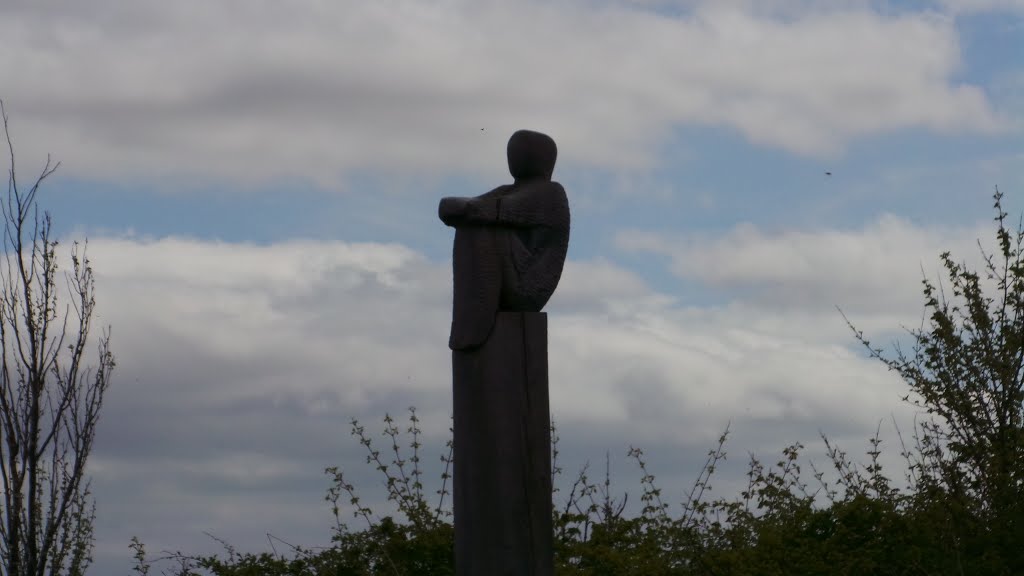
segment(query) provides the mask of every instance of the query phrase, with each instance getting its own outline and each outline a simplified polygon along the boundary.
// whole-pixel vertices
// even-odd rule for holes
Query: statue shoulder
[[[554,202],[567,212],[569,208],[567,194],[564,188],[560,183],[552,181],[550,185],[549,195],[554,197]]]
[[[513,185],[515,189],[534,194],[555,194],[563,196],[566,194],[562,185],[556,181],[538,180],[534,180]]]
[[[510,184],[506,184],[497,187],[477,197],[482,199],[499,197],[504,196],[509,194],[515,190],[515,186]]]

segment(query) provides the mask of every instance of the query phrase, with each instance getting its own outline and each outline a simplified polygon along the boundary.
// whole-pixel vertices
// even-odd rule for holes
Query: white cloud
[[[911,127],[945,131],[992,131],[999,125],[981,89],[955,82],[961,56],[954,21],[931,13],[880,14],[855,1],[807,11],[766,10],[748,2],[703,3],[674,17],[631,3],[393,0],[367,3],[159,2],[152,0],[132,3],[14,2],[0,8],[0,34],[9,48],[0,53],[0,72],[20,151],[29,158],[51,151],[65,162],[66,174],[104,178],[177,176],[220,177],[248,183],[297,176],[336,186],[357,170],[433,172],[476,171],[492,175],[505,170],[494,158],[513,129],[530,126],[550,132],[560,144],[563,160],[611,168],[642,167],[656,161],[661,138],[680,125],[715,125],[736,129],[753,142],[808,155],[834,154],[855,137]]]
[[[647,251],[667,256],[674,275],[686,281],[694,280],[760,307],[807,312],[833,310],[837,305],[847,311],[883,316],[886,321],[894,320],[893,314],[902,314],[902,320],[914,320],[904,315],[921,311],[921,273],[933,281],[946,278],[937,256],[948,249],[955,259],[971,262],[976,268],[981,262],[977,243],[980,238],[988,253],[992,253],[993,227],[988,223],[970,227],[920,227],[894,215],[884,214],[860,230],[796,230],[764,231],[749,223],[739,224],[727,234],[719,236],[683,236],[634,230],[621,232],[615,240],[619,248],[628,251]]]

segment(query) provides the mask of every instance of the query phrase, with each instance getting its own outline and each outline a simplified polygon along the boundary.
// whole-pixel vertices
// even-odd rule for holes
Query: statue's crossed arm
[[[454,227],[467,226],[490,226],[524,228],[544,227],[555,229],[563,229],[568,227],[569,210],[566,194],[562,186],[556,182],[542,181],[531,181],[518,184],[501,186],[483,195],[472,198],[463,198],[451,197],[443,199],[439,207],[439,216],[446,225]]]

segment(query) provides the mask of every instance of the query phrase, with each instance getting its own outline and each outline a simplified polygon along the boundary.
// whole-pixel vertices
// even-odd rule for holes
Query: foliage
[[[7,199],[1,204],[4,219],[3,254],[0,258],[0,346],[4,352],[0,364],[0,479],[3,485],[4,504],[0,521],[0,573],[11,576],[81,575],[92,560],[94,506],[85,467],[93,445],[99,413],[114,363],[107,332],[98,339],[98,365],[91,369],[86,364],[87,348],[95,302],[93,272],[84,248],[75,243],[71,250],[71,272],[61,275],[49,214],[40,215],[35,198],[42,182],[58,169],[48,161],[29,190],[20,189],[6,112],[0,101],[0,108],[10,161]],[[62,307],[59,286],[66,286],[72,302]]]
[[[924,419],[915,423],[909,447],[900,433],[900,452],[907,465],[905,486],[897,487],[879,462],[884,447],[878,431],[869,441],[864,461],[858,464],[823,435],[831,471],[819,470],[802,457],[803,444],[790,445],[772,466],[750,456],[746,488],[731,498],[711,498],[711,478],[726,456],[727,428],[708,457],[677,518],[672,516],[639,448],[628,451],[640,474],[640,514],[625,518],[627,495],[614,499],[607,466],[603,482],[591,482],[588,465],[579,472],[563,502],[555,492],[554,528],[556,573],[563,576],[868,574],[889,575],[1007,575],[1024,573],[1024,408],[1024,230],[1008,231],[998,189],[995,194],[998,253],[985,256],[983,276],[952,260],[948,252],[941,256],[952,291],[948,300],[942,285],[923,279],[927,324],[910,332],[914,345],[909,353],[897,347],[892,358],[849,325],[869,354],[900,375],[910,389],[904,400],[923,410]],[[352,432],[368,450],[367,461],[385,476],[389,499],[397,505],[399,516],[375,520],[338,468],[327,469],[332,481],[327,497],[337,521],[332,548],[316,552],[296,549],[293,559],[277,555],[237,555],[228,546],[229,558],[190,558],[196,568],[218,575],[372,575],[453,574],[453,532],[444,502],[451,461],[450,440],[437,502],[432,506],[424,495],[419,468],[419,429],[415,410],[410,408],[411,457],[403,459],[398,429],[390,416],[384,416],[384,435],[390,439],[392,459],[386,464],[361,425],[354,421]],[[354,532],[340,521],[343,499],[367,527]],[[553,474],[558,476],[558,437],[553,425]]]

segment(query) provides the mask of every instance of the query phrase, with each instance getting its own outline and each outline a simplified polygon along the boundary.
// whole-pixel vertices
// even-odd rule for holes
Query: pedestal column
[[[551,456],[547,356],[547,314],[540,312],[498,312],[492,333],[483,345],[473,350],[453,352],[454,440],[453,502],[454,506],[456,572],[457,576],[550,576],[553,571]]]

